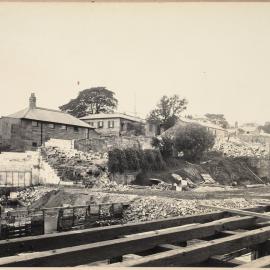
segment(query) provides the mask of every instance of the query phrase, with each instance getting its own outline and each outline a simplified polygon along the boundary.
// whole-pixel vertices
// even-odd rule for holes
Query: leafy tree
[[[209,132],[206,128],[200,125],[196,124],[190,124],[180,128],[176,132],[174,139],[174,146],[177,151],[183,153],[183,158],[187,160],[194,161],[200,160],[204,152],[212,148],[215,142],[215,138],[213,134]]]
[[[167,136],[162,136],[161,138],[153,137],[151,144],[156,148],[158,148],[161,154],[164,159],[167,159],[173,156],[173,143],[174,145],[173,139]]]
[[[262,130],[266,133],[270,133],[270,123],[268,122],[266,122],[263,126],[259,126],[259,130]]]
[[[176,122],[182,111],[186,110],[186,106],[188,103],[186,99],[180,99],[179,95],[174,95],[170,97],[169,97],[165,95],[160,100],[155,109],[152,110],[147,118],[148,123],[149,122],[153,122],[159,124],[163,126],[165,130],[173,126]]]
[[[204,115],[209,119],[210,123],[211,121],[214,125],[215,124],[223,128],[228,128],[229,126],[229,124],[225,118],[223,114],[212,114],[208,113]]]
[[[76,99],[71,99],[68,103],[63,105],[59,107],[59,109],[68,113],[76,117],[81,117],[85,116],[89,114],[110,113],[116,109],[118,104],[118,100],[114,97],[115,93],[109,90],[104,87],[95,87],[81,91],[80,91]]]

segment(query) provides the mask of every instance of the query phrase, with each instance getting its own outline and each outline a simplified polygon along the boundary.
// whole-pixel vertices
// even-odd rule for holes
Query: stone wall
[[[32,126],[32,121],[24,119],[18,119],[5,117],[0,119],[0,136],[2,148],[13,151],[19,151],[34,150],[45,142],[52,138],[57,139],[65,139],[69,140],[76,139],[85,139],[89,137],[99,136],[94,130],[82,127],[78,127],[76,130],[73,126],[66,126],[66,129],[62,129],[60,124],[55,124],[53,129],[50,127],[48,123],[38,122],[38,126]]]
[[[270,157],[264,157],[266,158],[255,159],[257,158],[251,159],[249,160],[249,164],[260,178],[268,180],[269,183],[270,179]]]
[[[270,136],[257,135],[253,134],[255,135],[249,135],[239,134],[238,137],[239,138],[244,141],[246,142],[257,143],[261,143],[270,144]]]
[[[23,147],[23,143],[21,139],[20,127],[21,121],[20,119],[13,118],[7,117],[4,117],[0,118],[0,151],[1,149],[5,151],[10,150],[17,150],[15,149],[21,150]]]
[[[148,137],[140,136],[111,136],[109,137],[104,137],[87,139],[79,140],[75,140],[74,145],[75,149],[79,150],[80,151],[87,152],[92,151],[103,152],[103,153],[114,148],[125,149],[123,148],[152,149],[151,142],[152,139]]]

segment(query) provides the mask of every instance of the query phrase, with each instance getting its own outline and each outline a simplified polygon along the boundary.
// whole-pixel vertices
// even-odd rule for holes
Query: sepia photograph
[[[0,1],[0,253],[0,267],[134,267],[259,268],[270,267],[270,15],[270,2],[136,2],[68,1],[64,2]]]

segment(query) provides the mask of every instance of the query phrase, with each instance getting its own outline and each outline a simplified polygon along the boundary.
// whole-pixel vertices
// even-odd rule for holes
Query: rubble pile
[[[148,188],[156,190],[170,190],[172,189],[172,185],[167,183],[158,183],[157,185],[153,185],[149,187],[146,188]]]
[[[46,194],[52,191],[53,189],[54,188],[46,187],[41,187],[37,186],[39,187],[32,187],[24,189],[18,192],[17,199],[21,201],[25,206],[29,206],[33,204],[34,202],[39,200],[40,199]]]
[[[231,157],[259,157],[257,158],[264,157],[268,155],[269,155],[269,150],[267,145],[262,143],[251,143],[245,142],[238,138],[233,137],[229,139],[230,140],[224,138],[224,139],[217,140],[213,148],[213,150],[221,152],[225,155]]]
[[[216,211],[210,208],[201,207],[200,204],[216,206],[227,208],[241,208],[250,207],[256,205],[256,201],[249,201],[240,198],[219,200],[189,200],[179,199],[165,198],[152,196],[150,197],[141,197],[136,199],[124,212],[124,222],[133,222],[148,221],[176,216],[193,215],[207,213]]]
[[[108,157],[107,153],[103,153],[91,151],[87,152],[82,152],[75,149],[68,149],[48,146],[43,148],[42,148],[41,152],[43,157],[55,170],[60,178],[65,181],[72,181],[76,183],[79,181],[86,182],[90,185],[98,178],[102,176],[106,172],[107,168],[107,163]]]

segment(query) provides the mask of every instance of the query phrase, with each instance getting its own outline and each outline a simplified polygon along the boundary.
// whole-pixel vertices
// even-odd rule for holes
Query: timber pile
[[[235,213],[229,209],[225,209],[208,214],[172,218],[149,222],[144,222],[88,229],[71,232],[67,232],[14,239],[10,241],[0,241],[0,267],[44,267],[87,266],[112,264],[113,267],[128,266],[144,266],[157,267],[176,266],[181,267],[185,266],[194,267],[226,267],[241,266],[244,262],[237,259],[242,255],[252,252],[253,258],[258,259],[250,263],[246,263],[246,267],[265,267],[270,265],[270,240],[270,229],[269,222],[264,222],[270,219],[264,212],[269,212],[269,206],[258,206],[253,208],[239,210]],[[255,216],[260,216],[264,221],[258,220]]]

